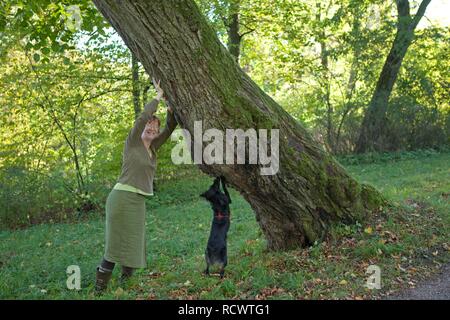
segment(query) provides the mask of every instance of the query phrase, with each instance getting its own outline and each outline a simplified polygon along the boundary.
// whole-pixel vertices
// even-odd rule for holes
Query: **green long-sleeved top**
[[[146,124],[151,118],[155,112],[159,101],[154,99],[144,107],[144,111],[141,114],[135,121],[134,125],[126,139],[123,154],[123,160],[121,174],[118,181],[120,186],[130,186],[137,189],[137,193],[148,194],[153,194],[153,181],[156,169],[156,153],[160,146],[166,141],[173,131],[177,124],[173,113],[168,112],[165,128],[160,133],[151,143],[149,149],[146,148],[141,138],[141,136]],[[122,188],[122,190],[127,190],[127,188]],[[117,184],[115,188],[117,189]]]

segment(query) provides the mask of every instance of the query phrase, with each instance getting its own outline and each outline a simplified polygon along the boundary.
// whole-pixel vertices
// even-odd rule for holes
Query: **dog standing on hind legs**
[[[208,276],[210,266],[215,265],[219,265],[220,269],[220,278],[224,277],[225,268],[227,264],[227,235],[230,225],[230,211],[229,204],[231,203],[231,199],[225,184],[225,177],[217,177],[214,181],[213,185],[205,192],[200,195],[210,202],[213,212],[213,217],[209,239],[205,253],[206,268],[204,272]],[[221,192],[220,187],[221,183],[224,193]]]

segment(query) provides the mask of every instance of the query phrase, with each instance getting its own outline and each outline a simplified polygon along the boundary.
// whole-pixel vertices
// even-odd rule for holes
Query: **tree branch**
[[[239,35],[240,38],[244,37],[244,36],[253,32],[256,31],[256,28],[251,29],[247,27],[248,30],[247,31],[240,34]]]
[[[423,0],[420,5],[411,23],[410,29],[413,30],[416,28],[421,19],[424,15],[427,7],[431,1],[432,0]]]
[[[397,12],[399,17],[410,17],[410,7],[409,0],[396,0]]]

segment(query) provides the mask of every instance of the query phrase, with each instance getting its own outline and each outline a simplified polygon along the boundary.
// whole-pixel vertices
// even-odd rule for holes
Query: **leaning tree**
[[[357,153],[361,153],[374,150],[381,151],[385,148],[383,132],[384,134],[387,121],[386,115],[388,108],[389,100],[401,67],[404,58],[408,49],[412,43],[414,36],[415,30],[425,13],[427,7],[432,0],[422,0],[414,17],[410,12],[410,0],[396,0],[396,5],[398,14],[397,21],[397,31],[389,53],[386,59],[378,79],[375,89],[368,107],[365,113],[355,150]]]
[[[240,67],[221,43],[193,0],[139,0],[131,1],[109,0],[94,0],[95,5],[116,30],[150,75],[160,80],[168,101],[175,111],[180,126],[193,134],[195,121],[203,120],[203,129],[214,128],[222,130],[229,128],[279,129],[279,172],[274,175],[260,175],[260,165],[245,164],[241,165],[198,165],[202,171],[212,176],[223,175],[231,185],[240,192],[253,208],[258,222],[267,240],[269,249],[290,249],[309,245],[322,238],[331,224],[338,222],[347,223],[364,220],[368,214],[379,206],[381,195],[371,187],[357,183],[311,136],[304,127],[258,87]]]

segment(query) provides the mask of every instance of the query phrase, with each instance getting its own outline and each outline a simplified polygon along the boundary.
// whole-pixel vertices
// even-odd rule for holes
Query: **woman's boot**
[[[112,270],[105,269],[100,266],[97,267],[96,277],[96,281],[95,288],[97,292],[101,292],[105,291],[111,278],[112,274]]]
[[[130,278],[133,274],[134,272],[134,268],[122,266],[122,268],[121,281],[124,282]]]

